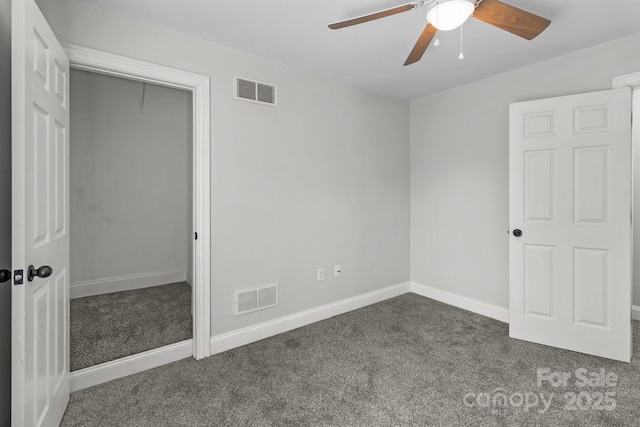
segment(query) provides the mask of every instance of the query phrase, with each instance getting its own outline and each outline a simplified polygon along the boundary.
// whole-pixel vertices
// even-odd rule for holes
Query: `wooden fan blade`
[[[534,38],[547,28],[551,21],[547,19],[497,0],[482,0],[472,15],[475,18],[529,40]]]
[[[404,66],[412,64],[419,61],[428,47],[431,42],[437,31],[435,27],[429,23],[425,27],[422,32],[408,57],[404,64]]]
[[[419,6],[415,2],[400,6],[370,14],[335,23],[329,25],[328,27],[331,29],[338,29],[354,25],[363,23],[382,18],[400,13],[411,10]]]

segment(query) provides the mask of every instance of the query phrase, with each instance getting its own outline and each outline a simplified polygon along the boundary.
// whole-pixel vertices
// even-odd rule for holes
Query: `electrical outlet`
[[[334,277],[336,277],[336,278],[341,276],[341,265],[335,265],[334,268]]]
[[[324,279],[324,270],[323,268],[319,268],[317,271],[317,281],[323,281]]]

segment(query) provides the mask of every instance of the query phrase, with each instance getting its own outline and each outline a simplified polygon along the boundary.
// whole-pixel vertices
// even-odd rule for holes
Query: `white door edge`
[[[210,212],[210,77],[208,76],[75,45],[62,43],[70,61],[71,68],[81,70],[90,71],[112,76],[132,79],[188,91],[192,93],[193,123],[193,227],[198,236],[193,242],[193,321],[193,358],[200,359],[210,356],[210,300],[211,270],[210,243],[211,239]]]
[[[612,78],[612,88],[616,88],[631,87],[633,91],[633,99],[632,112],[636,111],[640,115],[640,71]],[[633,159],[632,174],[634,177],[636,169],[640,163],[640,121],[636,120],[632,125],[632,157]],[[640,308],[633,305],[633,291],[634,287],[632,283],[632,305],[631,309],[632,315],[632,319],[636,320],[640,320]],[[632,207],[636,202],[640,201],[640,197],[635,194],[632,198]],[[633,267],[634,252],[632,246],[632,281],[634,276]],[[633,193],[640,190],[640,188],[635,188],[636,186],[632,184]],[[632,233],[633,231],[633,211],[636,209],[632,209]],[[632,242],[634,241],[632,235]]]

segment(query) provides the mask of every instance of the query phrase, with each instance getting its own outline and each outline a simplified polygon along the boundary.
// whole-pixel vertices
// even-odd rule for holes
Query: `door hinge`
[[[194,234],[195,241],[196,239],[197,241],[198,236],[196,231]]]
[[[19,270],[14,270],[14,285],[22,285],[23,283],[24,277],[23,270],[21,269]]]

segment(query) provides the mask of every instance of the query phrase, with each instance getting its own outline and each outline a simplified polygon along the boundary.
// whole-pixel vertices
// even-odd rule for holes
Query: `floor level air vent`
[[[274,106],[276,106],[276,86],[274,85],[238,77],[235,77],[235,91],[234,98],[236,99]]]
[[[278,283],[269,284],[254,288],[236,291],[235,296],[235,315],[240,315],[276,306],[278,305]]]

